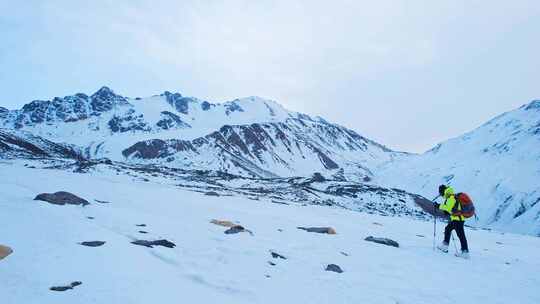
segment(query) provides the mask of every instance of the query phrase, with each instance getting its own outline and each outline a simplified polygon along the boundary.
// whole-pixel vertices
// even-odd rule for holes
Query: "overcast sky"
[[[92,93],[105,84],[124,96],[148,96],[168,90],[217,102],[253,95],[274,99],[289,109],[321,116],[355,130],[394,149],[421,152],[448,138],[457,136],[476,127],[496,115],[540,97],[540,1],[357,1],[117,1],[16,1],[0,0],[0,105],[13,110],[34,99],[48,99],[80,92]]]

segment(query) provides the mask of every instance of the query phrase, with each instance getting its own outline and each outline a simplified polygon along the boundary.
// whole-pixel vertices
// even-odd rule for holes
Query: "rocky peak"
[[[189,112],[189,103],[193,103],[197,101],[193,98],[189,97],[184,97],[179,93],[172,93],[168,91],[166,91],[160,95],[165,96],[167,103],[168,103],[172,106],[179,112],[183,114],[188,114]]]
[[[98,98],[104,100],[111,100],[116,98],[117,97],[122,97],[120,96],[115,94],[113,90],[106,86],[103,86],[91,96],[92,99],[96,99]]]
[[[115,94],[113,90],[105,86],[104,86],[96,92],[90,96],[90,105],[93,111],[91,114],[94,115],[100,115],[100,113],[112,110],[116,105],[127,105],[128,103],[126,98],[120,95]]]
[[[540,111],[540,100],[534,100],[525,106],[525,110],[529,111],[530,110],[535,110]]]

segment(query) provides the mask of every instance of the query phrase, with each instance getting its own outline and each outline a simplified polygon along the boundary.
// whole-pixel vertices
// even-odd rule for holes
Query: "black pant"
[[[468,251],[468,246],[467,241],[464,230],[464,221],[450,221],[446,227],[445,226],[444,241],[448,245],[450,240],[452,231],[455,230],[460,241],[461,245],[461,250],[464,251]]]

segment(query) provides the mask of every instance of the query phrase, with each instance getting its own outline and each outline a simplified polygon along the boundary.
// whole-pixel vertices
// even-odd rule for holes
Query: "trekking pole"
[[[458,254],[458,250],[453,234],[453,230],[451,233],[452,242],[453,242],[456,254],[456,255]]]
[[[433,219],[434,223],[433,234],[433,249],[435,252],[436,246],[436,211],[435,206],[436,206],[434,201],[441,195],[438,195],[438,196],[433,199],[432,198],[433,208]]]
[[[436,217],[434,213],[433,218],[434,222],[433,233],[433,249],[435,252],[436,242]],[[435,209],[435,205],[433,205],[434,209]],[[435,212],[435,210],[433,211]]]

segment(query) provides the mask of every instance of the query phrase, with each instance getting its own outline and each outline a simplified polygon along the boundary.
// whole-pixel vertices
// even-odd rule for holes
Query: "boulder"
[[[68,290],[73,289],[73,288],[82,284],[83,283],[79,281],[75,281],[70,284],[71,285],[61,286],[54,286],[49,289],[52,291],[58,291],[62,292]]]
[[[47,202],[52,204],[59,205],[63,205],[67,204],[74,205],[81,205],[85,206],[90,204],[88,201],[73,194],[68,192],[62,191],[52,193],[42,193],[36,196],[33,200],[38,200]]]
[[[174,243],[164,239],[159,240],[152,241],[144,240],[138,240],[131,242],[132,244],[153,248],[153,246],[161,246],[169,248],[174,248],[176,245]]]
[[[386,238],[381,238],[370,236],[364,239],[367,241],[368,241],[377,243],[389,246],[398,247],[399,247],[399,243],[393,240]]]
[[[250,234],[251,235],[253,235],[253,232],[244,228],[243,226],[237,225],[235,226],[230,228],[223,233],[228,234],[235,234],[241,232],[246,232]]]
[[[213,219],[209,222],[217,225],[227,227],[232,227],[237,226],[239,225],[232,222],[233,221],[225,220],[221,220]]]
[[[329,234],[336,234],[336,230],[334,228],[330,227],[297,227],[297,229],[304,230],[308,232],[318,233]]]
[[[327,271],[329,271],[339,273],[343,273],[344,271],[340,268],[341,267],[335,264],[330,264],[324,269]]]
[[[220,196],[217,192],[211,191],[207,192],[204,194],[208,196],[213,196],[218,197]]]
[[[312,176],[311,181],[314,182],[325,182],[326,180],[326,178],[319,172],[315,172]]]
[[[14,251],[11,248],[6,246],[0,245],[0,260],[1,260],[11,254]]]
[[[241,232],[247,232],[253,235],[253,233],[249,230],[240,225],[227,220],[218,220],[214,219],[210,222],[213,223],[213,224],[229,228],[223,233],[228,234],[235,234]]]
[[[84,241],[86,242],[82,242],[78,244],[89,247],[98,247],[103,245],[107,242],[103,241]]]
[[[272,258],[276,259],[280,258],[278,259],[282,259],[286,260],[287,258],[284,256],[272,251],[270,251]]]

